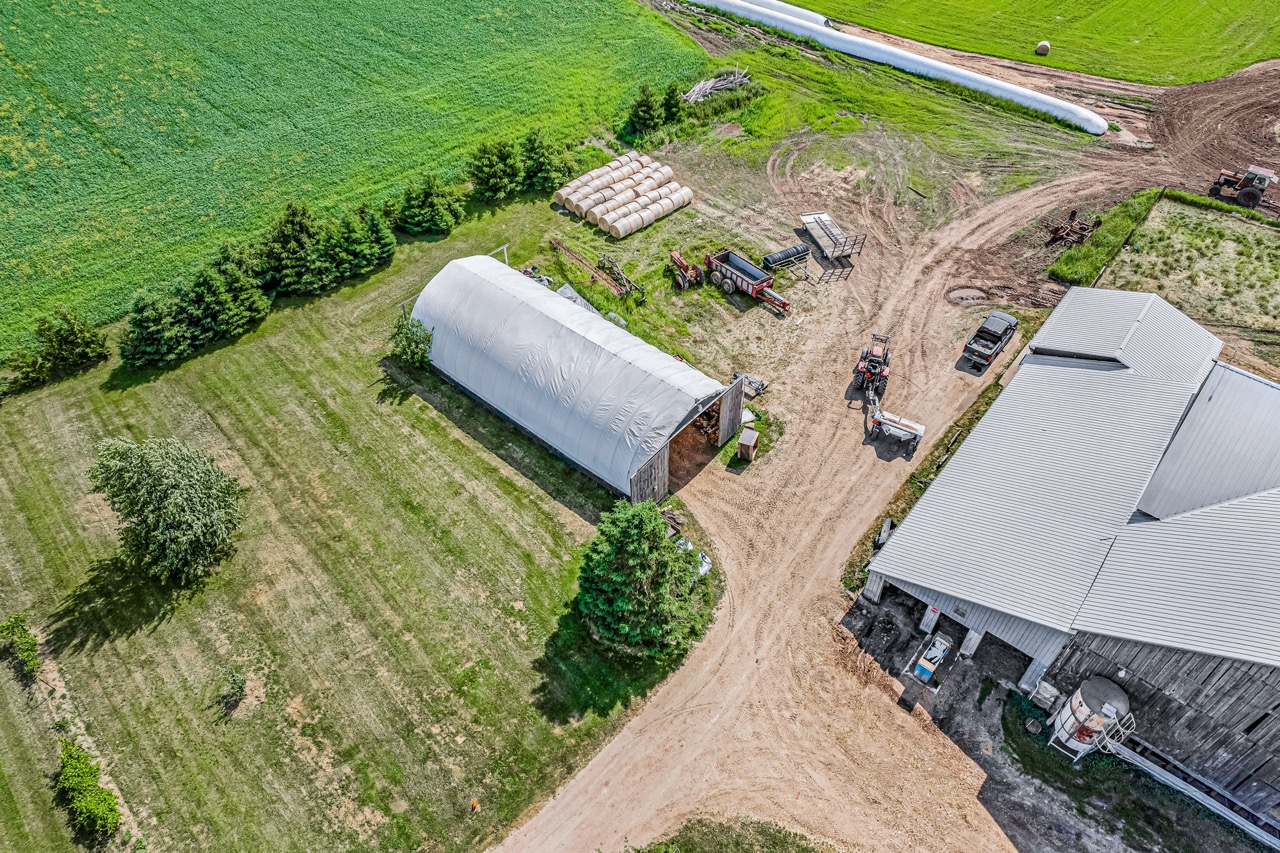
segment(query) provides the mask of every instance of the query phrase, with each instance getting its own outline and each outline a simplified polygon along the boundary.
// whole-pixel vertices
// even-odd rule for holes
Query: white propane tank
[[[1129,714],[1130,706],[1127,695],[1121,687],[1109,679],[1099,676],[1093,676],[1083,682],[1080,687],[1063,706],[1052,722],[1053,744],[1079,758],[1096,748],[1096,737],[1108,724]]]

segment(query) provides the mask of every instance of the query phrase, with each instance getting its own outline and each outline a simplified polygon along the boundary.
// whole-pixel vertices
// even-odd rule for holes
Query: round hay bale
[[[1035,49],[1036,56],[1045,56],[1049,54],[1051,47],[1050,42],[1046,40],[1042,40],[1037,45]]]

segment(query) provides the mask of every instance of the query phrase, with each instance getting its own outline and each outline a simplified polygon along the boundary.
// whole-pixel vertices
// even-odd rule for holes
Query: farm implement
[[[723,248],[704,257],[705,265],[711,282],[721,288],[726,295],[741,291],[784,313],[789,310],[789,300],[771,289],[774,279],[771,275],[753,264],[749,260],[727,248]]]
[[[1067,219],[1049,226],[1049,237],[1044,245],[1048,247],[1060,241],[1066,248],[1083,243],[1097,227],[1102,224],[1101,218],[1097,218],[1091,223],[1078,218],[1076,210],[1071,210]]]
[[[598,281],[602,283],[618,296],[623,296],[630,292],[636,293],[639,298],[639,304],[644,304],[647,298],[644,289],[630,280],[615,261],[607,256],[602,257],[595,266],[559,239],[553,238],[550,242],[551,246],[559,252],[570,262],[577,266],[591,277],[591,281]]]
[[[670,254],[666,269],[669,274],[673,275],[675,282],[680,290],[687,290],[690,286],[702,283],[703,273],[702,269],[695,264],[685,261],[680,252],[673,250]]]
[[[870,345],[862,348],[855,372],[855,386],[863,392],[871,410],[869,438],[873,441],[885,436],[907,444],[907,456],[913,455],[925,433],[925,427],[921,424],[883,410],[879,402],[887,388],[891,358],[890,335],[873,332]]]

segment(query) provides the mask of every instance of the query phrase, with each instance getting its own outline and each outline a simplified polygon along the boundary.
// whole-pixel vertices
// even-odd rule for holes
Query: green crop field
[[[318,4],[289,0],[193,4],[176,0],[111,4],[50,1],[8,4],[0,34],[0,355],[24,338],[34,313],[63,301],[100,322],[120,316],[137,287],[167,283],[206,256],[220,239],[259,229],[294,197],[327,206],[375,199],[424,166],[457,172],[468,150],[483,136],[515,133],[536,122],[571,140],[616,117],[640,83],[693,77],[705,66],[705,54],[655,13],[630,0],[582,0],[553,4],[404,0],[340,0]]]
[[[1280,14],[1273,3],[1257,0],[1163,0],[1099,0],[1065,3],[1060,0],[799,0],[799,4],[840,20],[934,44],[1108,77],[1165,85],[1214,79],[1257,62],[1280,56]],[[1037,58],[1033,49],[1040,40],[1051,41],[1051,55]]]

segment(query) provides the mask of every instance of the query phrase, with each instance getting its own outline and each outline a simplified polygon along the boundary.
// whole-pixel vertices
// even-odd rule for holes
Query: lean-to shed
[[[664,498],[668,492],[668,442],[701,415],[709,412],[717,418],[715,432],[721,445],[736,433],[741,417],[741,383],[728,388],[684,362],[661,351],[596,314],[486,255],[452,260],[424,288],[411,314],[433,332],[432,362],[440,373],[614,490],[636,501]]]

